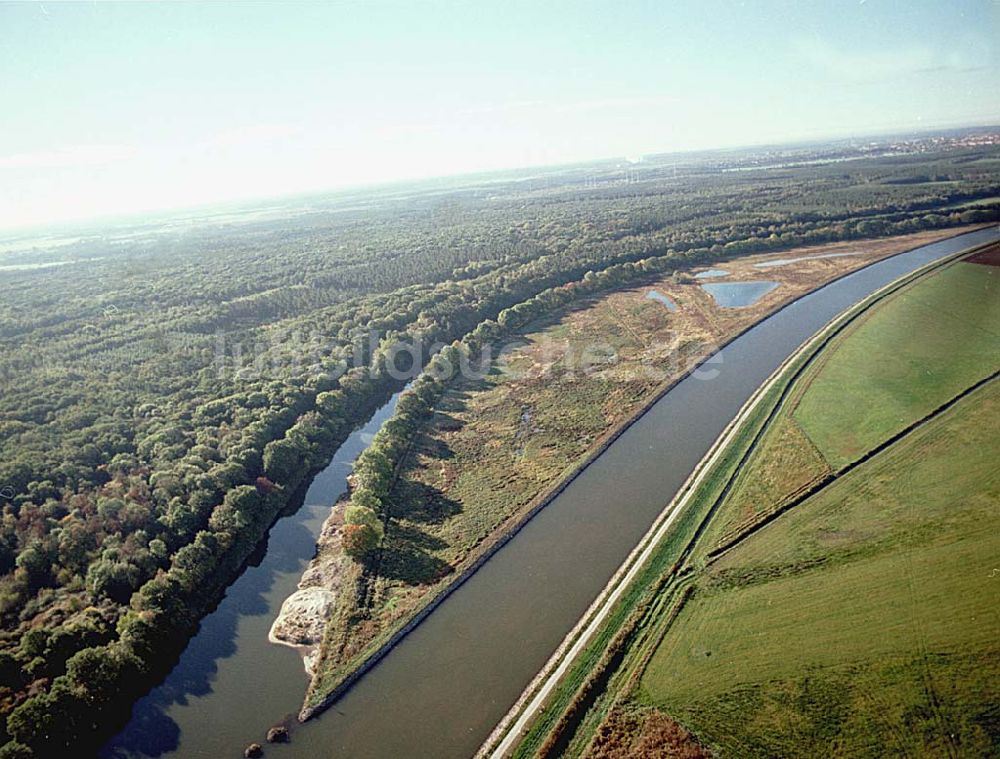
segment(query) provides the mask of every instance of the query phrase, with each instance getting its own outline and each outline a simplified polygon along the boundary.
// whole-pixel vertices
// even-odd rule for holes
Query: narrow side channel
[[[293,730],[307,681],[298,651],[268,642],[268,632],[284,600],[295,591],[304,569],[315,553],[316,540],[332,505],[343,492],[354,461],[395,408],[398,392],[340,446],[329,465],[315,476],[304,497],[303,505],[293,514],[278,519],[257,557],[230,588],[216,610],[202,620],[198,631],[165,681],[135,704],[129,724],[102,749],[100,756],[109,759],[176,756],[188,758],[239,756],[244,746],[253,741],[261,742],[268,726],[281,721]]]

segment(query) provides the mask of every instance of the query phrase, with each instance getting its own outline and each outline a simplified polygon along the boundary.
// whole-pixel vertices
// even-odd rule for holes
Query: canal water
[[[790,353],[832,318],[886,284],[930,262],[973,245],[1000,238],[993,227],[935,243],[880,261],[797,300],[730,343],[709,367],[679,383],[632,426],[519,533],[323,715],[293,729],[291,744],[266,746],[265,757],[446,758],[471,756],[571,629],[744,402]],[[312,552],[312,539],[364,440],[352,435],[329,469],[318,477],[303,510],[275,525],[263,563],[247,571],[234,585],[218,610],[207,618],[168,680],[137,705],[132,722],[106,749],[105,757],[237,757],[248,741],[260,741],[267,726],[298,710],[305,684],[297,653],[266,643],[267,630]],[[370,433],[389,412],[387,407],[366,429]]]

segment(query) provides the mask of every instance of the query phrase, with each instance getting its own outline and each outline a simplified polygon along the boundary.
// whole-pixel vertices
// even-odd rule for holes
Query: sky
[[[334,0],[322,3],[0,3],[0,228],[476,171],[705,148],[738,146],[1000,122],[1000,0],[852,0],[838,1],[603,0]]]

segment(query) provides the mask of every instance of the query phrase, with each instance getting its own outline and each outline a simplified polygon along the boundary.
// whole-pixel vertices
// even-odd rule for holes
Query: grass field
[[[988,755],[1000,746],[1000,687],[1000,574],[994,567],[1000,548],[1000,435],[1000,383],[995,381],[753,536],[710,567],[698,590],[661,644],[642,677],[638,700],[662,707],[694,729],[701,738],[739,755],[815,755],[818,748],[836,743],[845,755],[862,755],[876,747],[889,754],[900,736],[909,754],[933,755],[950,744],[964,755]]]
[[[826,349],[798,382],[781,417],[772,425],[736,481],[711,531],[715,545],[722,544],[773,511],[825,475],[836,472],[953,397],[975,381],[1000,368],[1000,268],[961,262],[944,268],[899,291],[878,308],[855,322]]]
[[[1000,572],[995,563],[1000,547],[1000,380],[993,380],[946,409],[712,560],[701,553],[682,582],[695,589],[661,638],[638,642],[603,701],[604,724],[576,737],[573,754],[585,753],[587,734],[597,735],[589,754],[599,757],[618,729],[642,730],[621,715],[640,714],[647,723],[652,709],[671,716],[720,753],[735,756],[996,756],[1000,747]],[[1000,268],[961,262],[935,271],[898,291],[851,324],[804,371],[721,504],[705,543],[743,529],[795,493],[840,469],[1000,367]],[[837,386],[848,403],[834,406]],[[653,614],[643,627],[661,629]],[[848,423],[827,419],[843,414]]]
[[[944,269],[904,290],[845,335],[808,381],[808,388],[797,404],[793,416],[833,468],[838,469],[964,389],[970,377],[979,378],[996,368],[1000,354],[1000,268],[961,262]]]

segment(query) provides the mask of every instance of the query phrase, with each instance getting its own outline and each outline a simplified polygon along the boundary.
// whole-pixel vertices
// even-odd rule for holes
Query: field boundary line
[[[874,308],[886,299],[906,290],[917,281],[955,263],[968,255],[970,251],[964,250],[929,263],[883,286],[860,302],[834,317],[791,354],[765,382],[768,390],[780,380],[784,385],[764,419],[706,514],[699,524],[678,561],[686,562],[718,511],[733,489],[744,466],[748,464],[780,413],[798,391],[798,384],[804,377],[811,382],[812,377],[806,376],[817,360],[825,360],[826,350],[834,341],[851,331],[858,322],[869,318]],[[765,518],[771,520],[798,503],[787,500],[776,510]],[[814,488],[829,482],[834,473],[832,471],[807,487]],[[787,377],[781,376],[804,356],[802,363]],[[705,556],[712,558],[715,552],[710,550]],[[829,466],[829,461],[820,453],[821,459]],[[736,536],[740,540],[744,532]]]
[[[922,417],[911,423],[840,470],[825,477],[802,494],[787,502],[726,544],[709,552],[708,557],[714,561],[792,509],[825,489],[916,431],[945,413],[961,401],[1000,377],[1000,368],[960,392]]]

